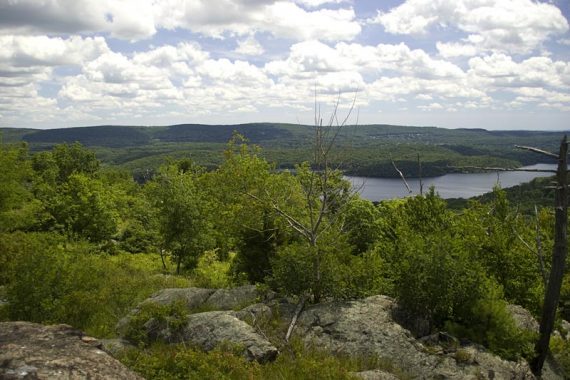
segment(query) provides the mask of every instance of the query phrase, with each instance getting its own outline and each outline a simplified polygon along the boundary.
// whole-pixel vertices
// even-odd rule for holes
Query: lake
[[[554,175],[553,173],[525,172],[487,172],[485,173],[451,174],[423,179],[424,192],[428,191],[430,186],[434,186],[437,193],[443,198],[468,198],[490,192],[498,182],[503,189],[528,182],[537,177],[542,177]],[[359,192],[363,198],[373,201],[405,197],[409,195],[402,180],[398,178],[379,178],[347,176],[347,178]],[[412,195],[419,195],[419,179],[411,178],[406,180],[413,191]],[[544,169],[555,170],[557,165],[549,164],[538,164],[524,167],[526,169]]]

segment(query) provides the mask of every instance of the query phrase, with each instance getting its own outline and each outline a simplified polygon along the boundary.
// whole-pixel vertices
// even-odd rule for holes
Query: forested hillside
[[[293,169],[297,163],[310,160],[314,130],[313,126],[269,123],[252,123],[254,124],[222,125],[183,124],[162,127],[104,126],[42,130],[2,129],[4,142],[28,141],[33,152],[49,149],[55,144],[79,142],[93,150],[104,164],[118,165],[143,175],[149,171],[154,171],[165,162],[166,157],[189,158],[210,170],[220,165],[225,144],[235,131],[263,147],[262,156],[279,167]],[[514,149],[515,144],[536,146],[543,149],[554,149],[560,133],[529,131],[488,131],[481,129],[458,129],[454,130],[431,127],[415,127],[384,125],[346,126],[340,134],[341,147],[345,152],[343,159],[334,164],[342,168],[347,174],[364,176],[391,177],[398,176],[392,167],[391,159],[409,176],[418,176],[418,154],[422,162],[422,176],[434,176],[456,171],[458,166],[497,166],[512,167],[537,163],[542,158],[529,152]]]
[[[277,171],[260,148],[234,135],[215,159],[221,164],[209,171],[191,159],[173,159],[161,165],[143,185],[134,181],[132,173],[119,166],[103,165],[94,151],[77,144],[60,144],[34,153],[23,143],[0,145],[0,276],[0,319],[69,324],[99,338],[114,337],[116,322],[142,300],[158,289],[191,286],[216,288],[251,283],[295,299],[306,299],[308,303],[334,299],[355,299],[378,294],[395,297],[408,321],[423,321],[411,329],[421,336],[444,330],[458,338],[477,343],[506,359],[532,358],[535,335],[519,329],[506,308],[509,303],[523,306],[537,316],[541,308],[545,287],[536,252],[537,230],[547,272],[553,243],[553,211],[548,207],[540,207],[536,216],[522,214],[498,188],[485,204],[475,200],[458,212],[452,210],[434,193],[373,204],[360,198],[326,160],[295,165],[295,172]],[[209,376],[250,378],[261,369],[222,350],[208,355],[186,346],[178,357],[159,343],[138,340],[137,325],[132,325],[131,336],[139,346],[123,360],[147,377],[192,377]],[[334,378],[351,378],[340,358],[326,357],[280,340],[274,341],[283,353],[277,364],[282,370],[308,377],[315,371],[329,371]],[[562,365],[570,366],[570,346],[560,335],[552,339],[552,350]],[[570,279],[567,275],[562,292],[560,318],[570,318]],[[435,131],[442,134],[473,133],[473,143],[489,133],[485,131]],[[206,364],[224,354],[231,365],[213,368]],[[159,318],[174,317],[177,309],[148,310]],[[517,142],[538,141],[547,134],[520,135]],[[425,143],[424,149],[448,149]],[[191,359],[193,366],[177,365]]]

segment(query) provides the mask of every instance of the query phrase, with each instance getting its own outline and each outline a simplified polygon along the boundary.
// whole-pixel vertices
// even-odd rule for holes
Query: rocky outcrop
[[[165,305],[177,302],[183,302],[188,311],[188,315],[183,323],[168,323],[168,320],[163,323],[150,319],[143,324],[150,341],[160,341],[168,343],[175,343],[186,342],[208,351],[222,344],[228,343],[232,345],[243,349],[243,355],[249,360],[254,360],[263,363],[274,360],[277,355],[278,351],[270,342],[255,331],[245,320],[252,321],[264,315],[271,315],[271,309],[263,303],[253,303],[261,299],[268,299],[268,294],[262,294],[252,285],[229,289],[205,289],[197,288],[175,289],[165,289],[158,292],[143,302],[126,317],[119,322],[116,330],[120,333],[124,332],[132,316],[137,314],[143,305],[151,303]],[[236,312],[232,309],[241,309]]]
[[[190,315],[187,319],[187,322],[182,331],[181,336],[183,341],[192,342],[207,351],[211,350],[223,343],[229,342],[239,348],[242,348],[244,356],[248,359],[257,361],[263,363],[274,360],[278,353],[277,349],[272,344],[259,334],[249,325],[236,317],[233,313],[221,311],[215,311]]]
[[[258,291],[255,285],[246,285],[244,286],[228,289],[181,288],[165,289],[158,292],[143,302],[144,303],[169,304],[182,301],[190,311],[203,309],[218,310],[229,310],[240,309],[256,302],[261,299],[271,298],[272,294],[265,294]]]
[[[442,332],[418,339],[408,330],[398,323],[394,317],[396,308],[395,300],[385,296],[373,296],[362,300],[324,303],[307,307],[299,316],[295,332],[306,344],[322,350],[354,356],[370,356],[379,358],[412,378],[424,379],[535,379],[524,359],[517,362],[506,361],[488,352],[481,346],[464,344],[452,336]],[[209,351],[220,344],[229,343],[243,348],[244,357],[264,363],[274,359],[278,353],[276,348],[250,325],[260,320],[278,316],[289,322],[297,306],[284,299],[278,299],[272,296],[262,302],[245,305],[261,298],[253,286],[234,289],[218,290],[193,288],[176,290],[170,289],[157,293],[143,303],[154,302],[162,304],[183,300],[191,313],[185,319],[182,327],[177,330],[168,329],[168,325],[152,326],[152,320],[148,322],[149,334],[155,334],[155,338],[167,342],[188,342]],[[509,309],[520,327],[535,329],[536,323],[525,309],[514,306]],[[377,370],[354,373],[364,379],[393,379],[391,374]],[[548,364],[542,379],[561,379]]]
[[[301,315],[298,322],[297,331],[306,343],[337,353],[352,355],[370,355],[384,358],[414,378],[425,379],[439,378],[444,379],[535,379],[525,361],[514,362],[506,361],[476,346],[454,347],[450,344],[439,345],[437,340],[425,344],[416,339],[410,332],[393,320],[392,313],[396,304],[391,298],[383,296],[374,296],[358,301],[315,305],[308,308]],[[555,374],[549,372],[549,376],[556,378]]]
[[[101,349],[101,344],[96,339],[85,336],[78,330],[66,325],[45,326],[27,322],[0,322],[0,379],[67,379],[71,380],[82,379],[116,379],[137,380],[142,378],[128,369]]]

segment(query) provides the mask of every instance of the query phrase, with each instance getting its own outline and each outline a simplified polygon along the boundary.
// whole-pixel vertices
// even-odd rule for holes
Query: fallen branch
[[[291,335],[296,324],[298,318],[303,309],[304,305],[306,301],[307,297],[306,295],[303,295],[299,301],[299,302],[295,311],[295,313],[292,319],[285,337],[285,340],[288,342]]]

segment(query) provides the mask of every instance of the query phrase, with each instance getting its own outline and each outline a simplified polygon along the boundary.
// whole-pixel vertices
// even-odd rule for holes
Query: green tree
[[[33,172],[31,168],[31,162],[28,153],[28,149],[26,145],[0,145],[0,231],[5,231],[26,230],[35,229],[42,219],[45,217],[42,212],[40,202],[34,199],[32,191]]]
[[[360,254],[365,252],[372,248],[375,243],[379,238],[383,227],[381,221],[381,214],[377,207],[372,202],[354,196],[349,202],[343,216],[344,219],[343,232],[348,235],[348,240],[352,247],[355,254]]]
[[[160,222],[160,231],[165,247],[170,250],[176,263],[176,270],[178,274],[183,266],[190,269],[195,267],[201,254],[206,250],[215,248],[215,241],[210,213],[210,206],[207,196],[198,183],[202,171],[195,167],[188,171],[185,164],[181,167],[176,164],[172,164],[161,168],[157,179],[149,185],[149,191],[152,197],[154,205],[157,209]]]
[[[111,189],[107,187],[99,180],[87,177],[85,174],[75,173],[69,176],[66,182],[58,187],[58,194],[51,199],[52,203],[46,206],[56,221],[56,225],[61,227],[69,236],[86,239],[93,242],[102,242],[110,240],[117,230],[117,220],[118,216],[113,201],[113,195]]]

